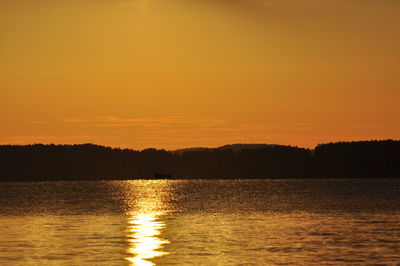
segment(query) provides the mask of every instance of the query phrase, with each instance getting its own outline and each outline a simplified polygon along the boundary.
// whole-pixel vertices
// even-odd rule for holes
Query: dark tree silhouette
[[[347,178],[352,177],[363,178],[374,177],[385,178],[400,177],[400,141],[387,140],[383,141],[342,142],[319,145],[315,148],[314,160],[314,164],[317,171],[317,176],[322,177],[336,177]]]
[[[70,180],[157,178],[373,178],[400,178],[400,141],[387,140],[380,141],[346,142],[323,144],[319,145],[313,150],[289,146],[275,145],[256,145],[242,144],[228,145],[218,148],[197,148],[172,151],[149,149],[140,151],[107,147],[90,144],[74,145],[47,145],[39,144],[22,146],[14,145],[0,145],[0,181]]]

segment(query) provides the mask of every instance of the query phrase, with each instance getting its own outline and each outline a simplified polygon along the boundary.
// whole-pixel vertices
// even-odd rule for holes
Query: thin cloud
[[[118,138],[114,136],[104,136],[82,135],[63,136],[57,135],[14,135],[12,136],[6,136],[0,138],[0,144],[13,144],[20,145],[36,143],[57,143],[61,144],[76,143],[86,143],[99,141],[104,140],[114,140]]]
[[[112,116],[96,116],[92,117],[69,118],[62,121],[68,123],[85,123],[95,127],[154,127],[152,128],[161,127],[182,127],[186,126],[207,127],[212,127],[221,125],[226,123],[225,121],[217,119],[211,118],[194,118],[183,116],[171,116],[155,118],[146,117],[144,118],[123,118]]]
[[[34,125],[43,125],[48,124],[48,121],[32,121],[30,122],[29,123],[29,124]]]

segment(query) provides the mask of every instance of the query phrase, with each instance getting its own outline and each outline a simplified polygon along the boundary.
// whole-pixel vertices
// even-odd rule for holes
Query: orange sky
[[[318,143],[341,140],[354,140],[399,138],[400,90],[400,2],[395,0],[140,0],[3,0],[0,4],[0,144],[56,143],[93,143],[139,149],[150,147],[171,149],[195,146],[216,146],[231,143],[276,143],[312,147]]]

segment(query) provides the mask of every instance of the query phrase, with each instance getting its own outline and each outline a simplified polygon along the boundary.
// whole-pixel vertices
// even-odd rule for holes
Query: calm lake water
[[[400,180],[334,180],[159,180],[103,181],[19,183],[0,183],[0,265],[170,265],[324,265],[345,263],[354,264],[400,264]]]

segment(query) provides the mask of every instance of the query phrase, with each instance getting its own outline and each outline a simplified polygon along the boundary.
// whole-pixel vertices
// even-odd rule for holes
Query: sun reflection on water
[[[127,252],[133,256],[126,258],[134,265],[154,265],[154,263],[148,260],[158,257],[168,254],[168,253],[161,250],[164,244],[169,243],[169,241],[159,238],[160,230],[166,226],[163,222],[157,220],[158,218],[156,213],[147,213],[145,214],[139,214],[129,219],[130,247]]]
[[[149,183],[140,188],[140,196],[137,200],[135,208],[129,215],[127,223],[127,237],[129,246],[127,250],[128,255],[127,259],[131,265],[146,266],[155,265],[152,259],[163,256],[169,253],[163,250],[164,246],[170,242],[169,241],[161,237],[162,230],[166,227],[166,225],[161,218],[166,212],[163,202],[160,195],[164,192],[163,188],[165,184],[157,184]]]

